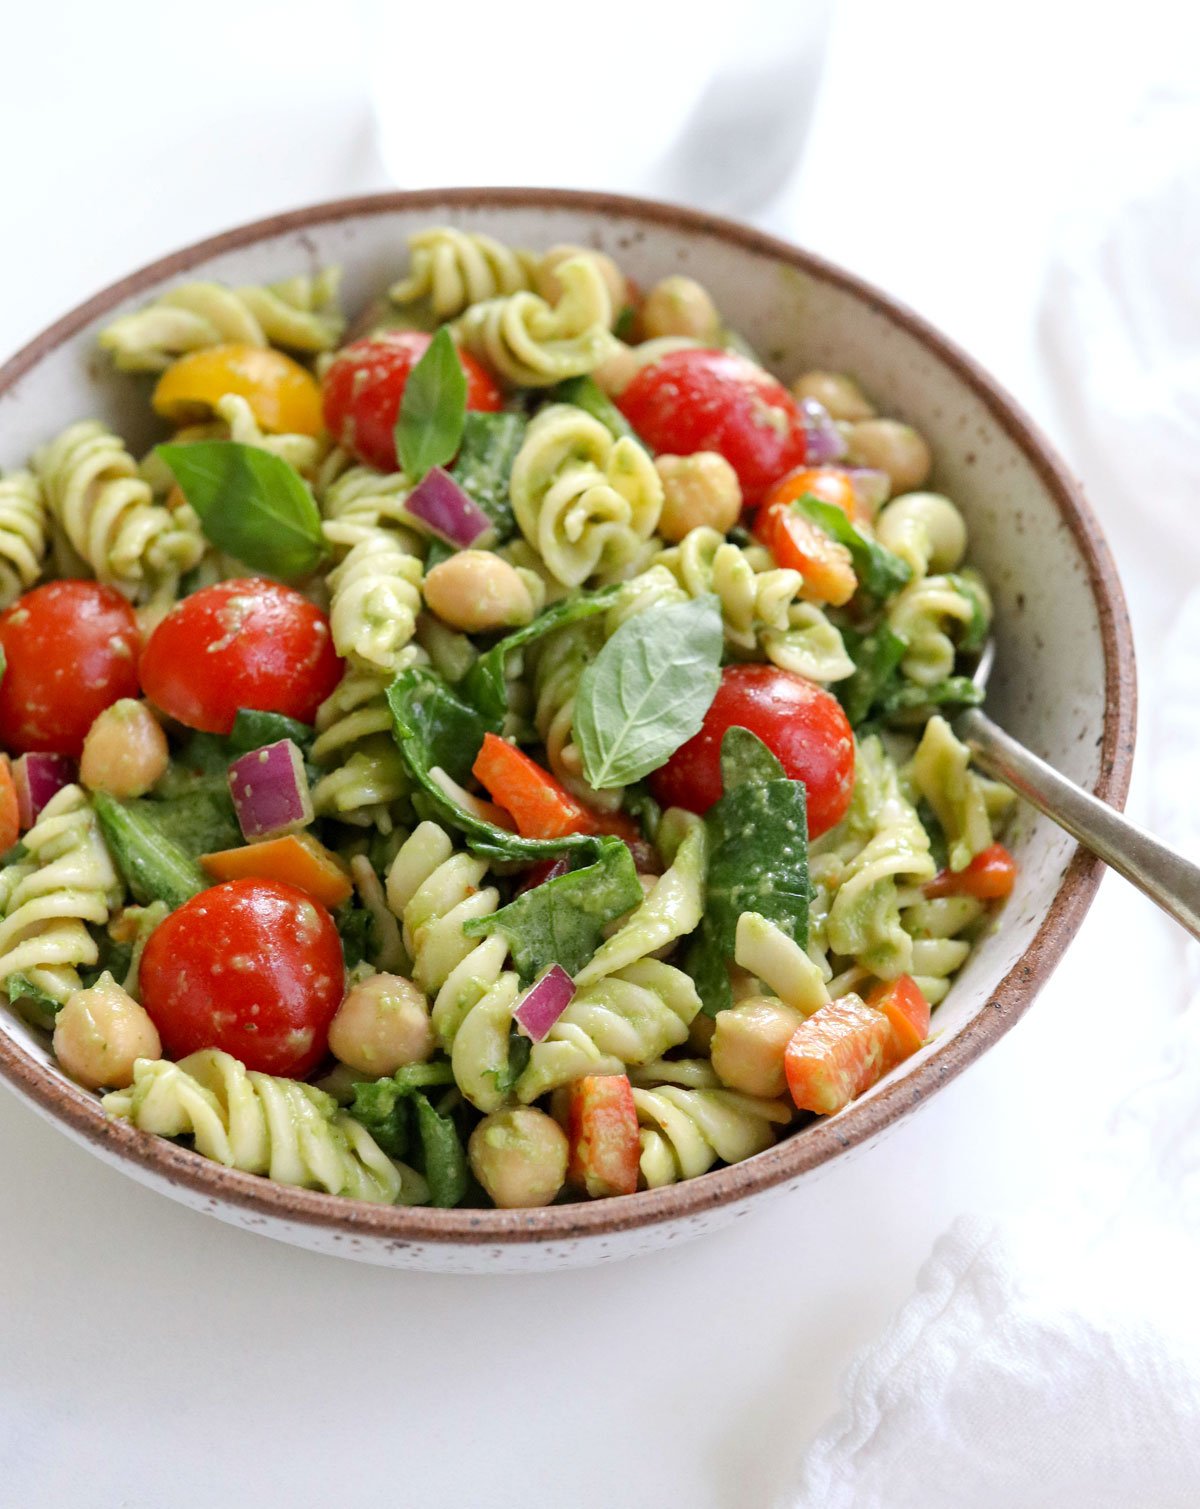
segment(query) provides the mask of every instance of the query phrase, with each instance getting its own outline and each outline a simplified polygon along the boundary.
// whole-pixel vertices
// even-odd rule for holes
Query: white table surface
[[[833,1407],[844,1364],[902,1302],[934,1238],[958,1212],[1012,1210],[1071,1166],[1136,1066],[1095,1023],[1134,1003],[1148,1027],[1174,1004],[1179,943],[1153,909],[1118,881],[1109,880],[1064,964],[1028,1016],[993,1051],[875,1149],[807,1190],[695,1245],[613,1267],[532,1277],[454,1278],[392,1272],[321,1258],[236,1231],[154,1195],[87,1156],[5,1094],[0,1101],[0,1503],[28,1509],[145,1509],[342,1502],[600,1506],[764,1504],[785,1488],[795,1455]],[[1085,191],[1090,140],[1175,58],[1168,38],[1141,20],[1108,41],[1092,33],[1086,83],[1071,63],[1079,8],[1064,0],[1010,4],[984,37],[976,9],[938,0],[843,0],[805,169],[773,220],[800,241],[878,280],[961,340],[1055,431],[1086,482],[1116,549],[1143,648],[1158,641],[1187,582],[1088,466],[1081,438],[1063,429],[1038,338],[1039,289],[1058,217]],[[159,4],[99,7],[73,0],[9,20],[0,114],[3,209],[0,351],[9,353],[51,319],[117,275],[191,239],[282,207],[389,185],[374,139],[352,10],[332,23],[326,6],[218,0],[197,12]],[[1153,721],[1145,716],[1132,810],[1145,814]],[[1142,655],[1142,708],[1153,708],[1154,656]],[[417,51],[396,72],[439,65]],[[470,141],[464,137],[460,181],[471,181]]]

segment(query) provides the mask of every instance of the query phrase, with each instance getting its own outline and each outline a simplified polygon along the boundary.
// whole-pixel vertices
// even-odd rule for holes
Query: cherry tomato
[[[746,506],[755,506],[774,481],[806,460],[807,443],[803,415],[795,400],[779,382],[745,357],[726,351],[692,348],[673,351],[638,371],[616,402],[640,436],[656,451],[684,455],[707,449],[722,454],[737,473]]]
[[[780,760],[788,777],[806,782],[809,835],[814,839],[842,820],[849,805],[854,783],[854,743],[851,728],[838,701],[822,688],[800,676],[767,665],[743,664],[728,666],[699,732],[648,778],[653,796],[662,806],[680,806],[697,813],[704,813],[721,796],[720,746],[728,727],[743,726],[759,737]]]
[[[338,931],[325,908],[291,885],[265,879],[244,879],[221,884],[200,893],[168,916],[150,935],[141,959],[139,977],[143,1004],[158,1029],[167,1055],[175,1059],[205,1048],[218,1048],[241,1060],[249,1069],[289,1077],[304,1077],[326,1056],[328,1029],[344,994],[343,958]]]
[[[294,589],[260,578],[229,580],[196,592],[179,603],[155,629],[142,656],[141,675],[146,695],[160,710],[189,727],[213,733],[229,733],[239,708],[277,712],[309,724],[340,678],[343,667],[334,650],[327,616]]]
[[[793,510],[788,503],[773,503],[768,501],[759,509],[753,530],[754,535],[766,545],[780,567],[799,571],[804,579],[800,594],[805,600],[825,604],[842,605],[849,601],[858,586],[850,551],[804,515]]]
[[[866,1003],[887,1017],[891,1028],[891,1037],[886,1054],[886,1068],[890,1069],[918,1050],[929,1036],[932,1009],[912,976],[903,975],[895,980],[881,983],[867,996]]]
[[[352,343],[338,354],[326,372],[323,381],[325,424],[339,444],[355,453],[364,462],[389,472],[397,467],[394,433],[403,393],[410,372],[430,344],[431,335],[417,331],[394,331]],[[468,352],[458,352],[467,380],[467,409],[478,411],[498,411],[502,406],[502,394],[484,368]]]
[[[887,1070],[892,1028],[886,1015],[851,995],[827,1002],[797,1028],[785,1051],[784,1066],[788,1089],[798,1109],[825,1115],[835,1114],[875,1084]]]
[[[43,751],[79,757],[86,734],[96,716],[115,701],[138,695],[137,659],[141,641],[134,611],[116,591],[92,581],[62,580],[29,591],[0,616],[0,646],[7,664],[0,686],[0,743],[13,752]]]
[[[1018,867],[1013,855],[1001,844],[995,843],[977,854],[962,871],[943,870],[924,886],[925,894],[932,898],[952,896],[971,897],[982,900],[1001,899],[1008,897],[1014,888]]]
[[[152,399],[156,412],[177,423],[207,419],[221,397],[234,393],[247,401],[259,425],[268,432],[319,435],[322,425],[320,388],[311,373],[291,358],[273,349],[241,344],[227,344],[192,352],[176,360],[161,376]]]
[[[771,487],[764,500],[764,509],[783,503],[789,503],[805,495],[809,495],[840,508],[852,522],[859,517],[857,494],[846,470],[832,466],[800,467],[783,477]]]

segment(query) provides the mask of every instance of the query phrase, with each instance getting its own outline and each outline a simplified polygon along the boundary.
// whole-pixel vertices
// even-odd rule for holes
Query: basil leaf
[[[575,595],[552,605],[529,624],[508,635],[476,660],[462,683],[462,691],[489,721],[492,731],[498,732],[503,724],[507,709],[506,661],[512,652],[564,626],[606,611],[619,597],[622,588],[620,584],[592,593]]]
[[[528,1064],[533,1044],[530,1039],[516,1029],[515,1024],[510,1033],[508,1055],[505,1067],[500,1071],[486,1071],[493,1080],[499,1094],[506,1095],[513,1090]]]
[[[393,1079],[386,1078],[371,1082],[356,1082],[353,1086],[353,1100],[347,1108],[348,1114],[366,1128],[380,1147],[390,1158],[403,1159],[408,1152],[411,1130],[411,1110],[406,1096]]]
[[[371,956],[374,945],[374,922],[370,912],[352,901],[348,901],[331,913],[341,940],[345,967],[348,972]]]
[[[516,528],[509,496],[509,484],[513,464],[523,442],[528,421],[523,414],[510,412],[490,413],[471,411],[466,413],[460,447],[450,475],[491,520],[496,530],[495,544],[502,544],[514,535]]]
[[[630,784],[658,767],[699,730],[719,685],[724,635],[719,599],[708,594],[684,603],[656,605],[628,620],[615,632],[580,677],[574,717],[574,734],[581,753],[585,779],[598,790]]]
[[[450,1208],[459,1204],[466,1194],[468,1186],[467,1156],[453,1119],[438,1112],[425,1095],[418,1092],[412,1096],[416,1111],[417,1129],[422,1148],[424,1172],[430,1191],[430,1203],[437,1208]]]
[[[887,688],[896,680],[899,667],[907,648],[906,641],[883,623],[863,635],[850,628],[842,629],[843,642],[857,669],[850,678],[835,685],[834,689],[853,728],[857,728],[865,722]]]
[[[727,792],[747,783],[763,783],[786,776],[780,761],[762,740],[751,731],[741,726],[733,725],[728,728],[722,741],[720,757],[723,791]]]
[[[449,462],[458,451],[464,432],[467,392],[466,375],[448,328],[443,326],[436,333],[426,350],[411,371],[405,384],[395,429],[396,453],[402,469],[415,484],[432,468]]]
[[[810,889],[808,870],[806,795],[803,782],[783,778],[736,783],[746,747],[741,739],[730,742],[730,729],[722,744],[722,777],[726,792],[705,816],[710,842],[705,914],[688,957],[688,967],[696,981],[705,1012],[712,1016],[732,1003],[726,964],[733,958],[737,923],[743,912],[754,911],[774,922],[802,947],[807,944]]]
[[[167,464],[197,516],[207,540],[248,567],[291,582],[311,575],[325,554],[319,511],[308,487],[291,464],[261,447],[217,440],[181,444],[169,443],[156,446],[156,454]]]
[[[506,938],[523,987],[530,985],[550,964],[559,963],[572,977],[588,962],[602,941],[604,926],[642,903],[643,895],[631,853],[622,839],[602,838],[597,862],[535,886],[493,914],[463,923],[463,933],[473,937],[499,932]]]
[[[972,606],[972,616],[961,630],[958,637],[958,649],[967,653],[979,650],[986,640],[990,624],[990,616],[985,596],[969,574],[950,573],[947,580]]]
[[[224,790],[204,788],[181,792],[177,797],[134,799],[125,804],[130,810],[143,816],[157,828],[162,835],[192,859],[199,859],[201,855],[239,846],[244,842],[227,785]]]
[[[870,594],[879,599],[891,597],[911,579],[912,571],[908,563],[862,533],[838,506],[824,502],[808,493],[790,503],[790,507],[807,518],[848,549],[861,586]]]
[[[602,423],[615,438],[632,438],[645,447],[643,442],[618,408],[590,376],[585,375],[566,380],[551,390],[548,396],[551,401],[570,404],[581,409]]]
[[[923,721],[935,710],[946,707],[960,708],[980,705],[984,699],[984,693],[969,677],[953,676],[931,685],[924,685],[904,680],[883,693],[877,708],[878,716],[884,720],[901,719],[905,722]]]
[[[63,1004],[20,973],[13,973],[4,981],[9,1001],[30,1025],[49,1032],[54,1030],[57,1014]]]
[[[478,710],[463,702],[436,674],[424,668],[413,668],[401,673],[387,690],[396,741],[409,772],[422,790],[413,805],[462,832],[471,851],[492,859],[531,862],[575,851],[591,860],[599,853],[600,840],[593,835],[571,834],[556,839],[538,840],[523,838],[477,816],[447,795],[430,773],[437,765],[453,776],[455,770],[469,771],[490,726]]]
[[[275,712],[244,708],[238,710],[229,738],[233,751],[245,753],[285,739],[291,740],[306,752],[315,737],[315,728]]]

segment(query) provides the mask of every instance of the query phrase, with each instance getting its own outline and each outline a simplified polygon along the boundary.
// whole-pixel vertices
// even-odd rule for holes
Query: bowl
[[[643,287],[672,271],[691,273],[707,286],[730,321],[784,377],[810,366],[852,371],[885,411],[915,424],[934,446],[936,486],[954,497],[969,521],[972,559],[986,574],[995,597],[997,658],[988,707],[1005,727],[1070,777],[1113,805],[1122,805],[1130,779],[1135,713],[1135,660],[1123,595],[1106,544],[1081,493],[1043,436],[976,363],[911,311],[833,265],[755,230],[676,206],[603,194],[521,189],[457,189],[386,194],[320,205],[253,223],[179,251],[106,289],[39,336],[0,370],[0,465],[12,467],[68,422],[95,414],[139,445],[155,438],[142,386],[111,371],[95,344],[101,326],[183,278],[265,282],[335,262],[345,269],[345,303],[352,312],[388,285],[403,264],[407,233],[441,221],[537,248],[568,240],[607,250]],[[933,1040],[870,1093],[833,1118],[814,1122],[749,1160],[658,1191],[527,1211],[380,1207],[284,1186],[231,1170],[104,1115],[98,1100],[65,1077],[41,1040],[8,1012],[0,1020],[0,1076],[22,1099],[88,1150],[151,1188],[230,1223],[314,1250],[383,1265],[451,1271],[523,1270],[589,1264],[652,1249],[727,1224],[770,1195],[798,1193],[815,1175],[874,1142],[996,1042],[1028,1008],[1080,925],[1098,884],[1102,866],[1051,824],[1023,808],[1011,839],[1022,868],[1018,890],[968,961],[934,1020]]]

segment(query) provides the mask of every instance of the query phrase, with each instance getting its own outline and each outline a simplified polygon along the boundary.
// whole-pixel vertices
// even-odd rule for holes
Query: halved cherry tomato
[[[931,898],[954,896],[972,897],[981,900],[1001,899],[1009,896],[1014,888],[1018,867],[1016,860],[1003,844],[995,843],[976,855],[962,871],[943,870],[924,886],[925,895]]]
[[[755,506],[774,481],[806,460],[807,440],[803,414],[792,395],[772,376],[741,355],[727,351],[692,348],[672,351],[637,372],[616,402],[639,435],[655,450],[682,456],[709,449],[723,455],[737,473],[746,506]]]
[[[635,822],[622,812],[606,814],[592,811],[563,787],[554,776],[513,745],[491,733],[487,733],[471,770],[492,797],[493,801],[510,813],[521,837],[551,839],[577,833],[612,834],[627,840],[638,860],[637,844],[646,847]]]
[[[836,1113],[872,1086],[885,1072],[888,1046],[892,1029],[887,1017],[851,994],[825,1004],[797,1028],[785,1052],[785,1073],[791,1097],[798,1108],[825,1115]]]
[[[353,893],[353,884],[345,863],[306,832],[202,855],[199,862],[206,873],[216,880],[223,881],[254,877],[279,881],[294,887],[331,909],[342,905]]]
[[[0,855],[7,853],[18,841],[20,833],[19,801],[8,757],[0,754]]]
[[[779,566],[800,572],[803,578],[802,597],[809,601],[839,606],[849,601],[857,587],[857,579],[849,550],[808,518],[792,509],[789,503],[768,503],[760,509],[753,528],[753,534],[768,547]]]
[[[806,782],[809,835],[815,838],[842,820],[849,805],[854,783],[854,743],[851,728],[839,703],[831,694],[807,679],[768,665],[740,664],[727,667],[699,733],[679,748],[664,765],[650,775],[649,784],[655,799],[664,806],[680,806],[702,815],[721,796],[720,749],[727,728],[741,726],[756,734],[780,760],[788,777]]]
[[[341,350],[325,372],[322,385],[325,424],[337,442],[370,465],[389,472],[397,467],[394,433],[403,393],[409,374],[431,342],[431,335],[418,331],[393,331],[355,342]],[[459,358],[467,379],[467,409],[478,411],[499,411],[503,404],[502,393],[482,366],[468,352],[459,351]]]
[[[867,1004],[884,1015],[891,1025],[891,1035],[885,1068],[890,1069],[918,1050],[925,1043],[930,1031],[931,1008],[912,976],[904,975],[893,981],[882,982],[867,996]]]
[[[571,1084],[568,1117],[568,1132],[570,1148],[568,1180],[594,1198],[634,1193],[638,1183],[640,1148],[637,1115],[630,1082],[626,1075],[584,1076]]]
[[[138,695],[137,660],[141,639],[133,609],[116,591],[93,581],[64,580],[50,583],[26,593],[0,616],[0,648],[7,664],[0,686],[0,744],[16,752],[41,751],[79,757],[87,731],[98,714],[117,700]]]
[[[328,1028],[342,1000],[344,984],[343,956],[338,932],[327,910],[295,887],[271,880],[245,879],[219,885],[198,894],[172,913],[151,933],[141,959],[139,977],[143,1004],[159,1031],[167,1055],[174,1059],[213,1046],[241,1060],[248,1068],[275,1075],[303,1078],[327,1053]]]
[[[246,399],[260,427],[272,433],[318,434],[322,431],[321,391],[313,375],[288,356],[271,348],[237,344],[228,344],[196,351],[179,358],[164,372],[157,385],[152,399],[156,412],[181,425],[208,418],[220,398],[233,393]]]
[[[772,486],[763,501],[764,510],[778,504],[789,503],[805,495],[810,495],[840,508],[852,522],[858,517],[857,494],[846,470],[832,466],[800,467],[787,474]]]
[[[162,711],[191,728],[225,734],[230,731],[239,708],[276,712],[308,723],[341,677],[342,665],[335,652],[326,615],[294,589],[260,578],[230,580],[198,591],[180,602],[155,629],[143,653],[140,670],[146,695]]]

